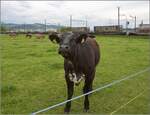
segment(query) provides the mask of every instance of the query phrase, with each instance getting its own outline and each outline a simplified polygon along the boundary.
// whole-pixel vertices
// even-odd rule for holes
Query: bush
[[[1,25],[0,28],[0,32],[6,32],[7,30],[7,28],[3,25]]]

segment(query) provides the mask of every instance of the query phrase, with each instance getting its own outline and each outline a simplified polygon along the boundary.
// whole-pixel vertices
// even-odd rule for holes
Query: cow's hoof
[[[89,110],[90,109],[84,109],[83,111],[87,113]]]
[[[65,108],[64,110],[64,114],[69,114],[70,111],[69,110]]]
[[[69,112],[64,112],[64,114],[69,114]]]

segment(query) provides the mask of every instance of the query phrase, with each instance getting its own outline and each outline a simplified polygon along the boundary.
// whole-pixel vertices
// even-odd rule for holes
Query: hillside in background
[[[30,24],[22,24],[8,23],[2,23],[1,25],[5,26],[7,29],[11,30],[24,31],[24,30],[27,31],[40,31],[38,30],[42,31],[45,31],[45,24],[38,23]],[[46,25],[46,29],[47,31],[50,30],[56,30],[61,27],[64,27],[60,25]]]

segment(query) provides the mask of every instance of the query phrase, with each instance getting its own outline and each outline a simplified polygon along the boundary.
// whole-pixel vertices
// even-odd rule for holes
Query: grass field
[[[63,63],[63,59],[57,52],[58,47],[56,44],[52,44],[47,38],[43,39],[35,39],[37,38],[28,39],[23,35],[19,35],[16,39],[12,39],[6,35],[1,35],[0,41],[1,43],[1,76],[1,108],[2,114],[28,114],[39,110],[55,104],[60,102],[66,100],[66,86],[64,76]],[[101,47],[101,61],[97,68],[96,76],[94,82],[93,87],[94,89],[119,79],[125,75],[129,75],[144,69],[150,66],[149,61],[149,47],[150,39],[142,39],[148,36],[116,36],[118,35],[110,36],[106,36],[97,36],[97,40]],[[150,114],[150,93],[149,87],[150,75],[148,71],[142,74],[135,77],[93,94],[90,97],[90,109],[89,113],[94,114]],[[83,99],[85,98],[81,98],[72,102],[72,106],[71,113],[83,113]],[[63,114],[64,105],[51,110],[43,113],[45,114]],[[77,87],[76,85],[74,95],[75,96],[82,94],[83,82]],[[135,98],[138,94],[139,96]]]

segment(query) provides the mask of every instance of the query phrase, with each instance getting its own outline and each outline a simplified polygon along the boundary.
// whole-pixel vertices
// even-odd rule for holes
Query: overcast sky
[[[69,16],[72,15],[73,19],[77,19],[84,20],[87,18],[88,22],[88,24],[91,28],[94,25],[116,25],[117,23],[117,6],[120,6],[120,12],[122,15],[125,14],[130,22],[130,27],[134,27],[134,23],[132,18],[128,16],[131,16],[129,15],[137,16],[137,25],[143,20],[144,23],[148,23],[149,19],[149,2],[147,1],[2,1],[1,4],[1,18],[3,22],[12,23],[44,23],[45,18],[46,19],[48,23],[52,23],[56,24],[60,23],[62,25],[69,25]],[[126,17],[125,16],[121,16],[121,24],[125,24]],[[78,22],[73,22],[73,26],[84,25],[84,23]]]

